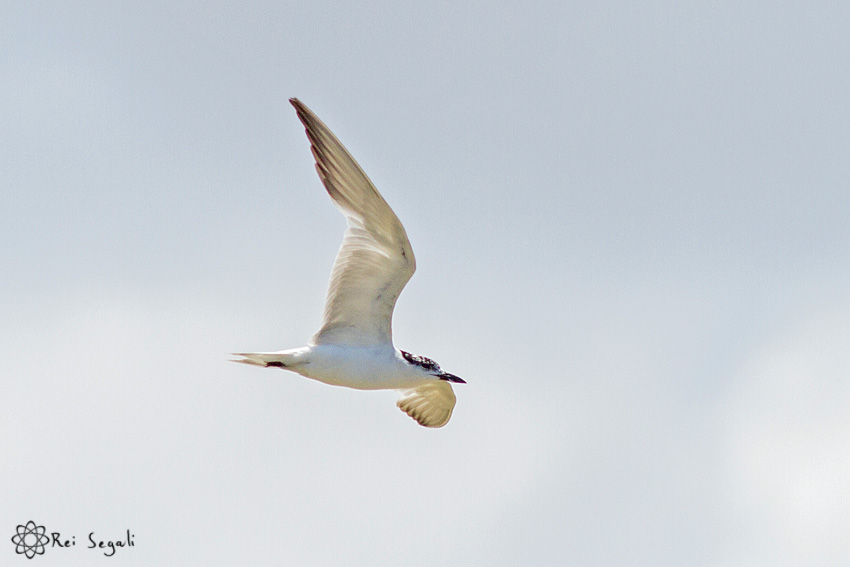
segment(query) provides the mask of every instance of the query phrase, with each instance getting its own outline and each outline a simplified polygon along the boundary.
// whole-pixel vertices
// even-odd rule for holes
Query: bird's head
[[[434,377],[451,382],[460,383],[467,383],[462,379],[455,375],[442,371],[439,364],[433,360],[423,356],[413,355],[404,351],[400,351],[405,360],[410,364],[418,367]]]

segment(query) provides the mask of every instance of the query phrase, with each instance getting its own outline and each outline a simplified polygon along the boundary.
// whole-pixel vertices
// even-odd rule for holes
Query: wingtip
[[[290,103],[300,114],[300,112],[304,112],[306,110],[306,106],[296,97],[292,97],[288,99]]]
[[[305,127],[309,139],[314,147],[316,143],[314,135],[311,131],[311,123],[318,122],[320,123],[320,121],[305,104],[295,97],[293,97],[288,100],[294,108],[299,119]]]

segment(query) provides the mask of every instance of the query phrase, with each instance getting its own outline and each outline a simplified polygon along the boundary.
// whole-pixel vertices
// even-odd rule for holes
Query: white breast
[[[425,373],[406,363],[392,346],[384,345],[361,347],[319,344],[310,346],[303,358],[303,363],[290,369],[304,376],[328,384],[366,390],[379,389],[402,389],[414,387],[431,380]]]

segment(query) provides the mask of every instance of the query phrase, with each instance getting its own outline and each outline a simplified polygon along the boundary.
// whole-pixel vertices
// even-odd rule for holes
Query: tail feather
[[[269,353],[231,353],[235,356],[243,357],[240,359],[231,359],[231,361],[250,365],[254,365],[264,367],[288,367],[287,360],[293,356],[289,353],[275,352]]]

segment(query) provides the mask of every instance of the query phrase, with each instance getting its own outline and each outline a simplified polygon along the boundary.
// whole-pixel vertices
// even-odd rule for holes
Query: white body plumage
[[[415,257],[402,224],[354,159],[334,135],[309,109],[296,99],[291,99],[310,141],[317,171],[331,198],[346,218],[348,226],[331,274],[322,326],[306,347],[268,353],[238,353],[236,362],[266,367],[278,367],[327,384],[365,390],[397,389],[402,391],[397,405],[423,426],[440,427],[449,422],[456,400],[450,382],[463,383],[462,379],[442,371],[434,361],[399,350],[393,346],[391,324],[394,307],[400,293],[415,271]]]

